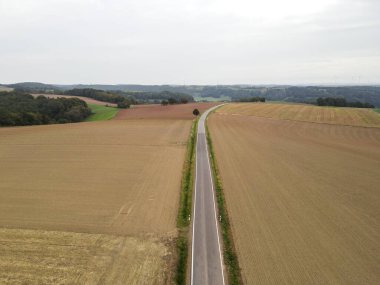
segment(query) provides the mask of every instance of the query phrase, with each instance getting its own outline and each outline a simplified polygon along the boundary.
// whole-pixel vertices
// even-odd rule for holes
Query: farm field
[[[167,245],[154,238],[140,238],[125,236],[113,236],[101,234],[92,234],[54,231],[8,229],[0,229],[0,238],[1,242],[0,249],[0,284],[7,284],[165,284],[168,278],[167,265],[164,258],[170,256]]]
[[[377,222],[380,212],[380,131],[371,113],[364,111],[361,118],[355,110],[351,115],[347,109],[343,113],[337,113],[334,119],[322,119],[329,124],[317,124],[292,120],[272,119],[282,117],[283,111],[290,107],[278,105],[278,109],[270,105],[269,118],[251,115],[256,114],[266,115],[263,104],[230,104],[219,109],[207,120],[212,139],[222,182],[236,248],[245,284],[380,284],[380,229]],[[317,120],[314,115],[302,114],[303,106],[295,106],[296,117],[302,116],[308,120]],[[375,125],[374,128],[337,125],[331,122],[366,124]],[[347,118],[360,118],[355,120]]]
[[[178,208],[180,183],[191,120],[112,120],[101,122],[9,128],[0,128],[0,250],[0,283],[31,284],[51,283],[78,284],[166,284],[172,275],[174,240],[176,236],[176,219]]]
[[[195,108],[196,108],[202,113],[213,106],[220,104],[217,102],[203,102],[201,103],[192,103],[172,105],[162,106],[160,104],[144,105],[136,105],[129,109],[124,109],[119,111],[115,118],[116,120],[135,119],[194,119],[195,117],[192,113]]]
[[[106,102],[99,101],[91,98],[79,96],[62,95],[46,94],[30,94],[35,97],[42,96],[44,96],[48,98],[78,98],[86,102],[86,103],[95,105],[104,106],[116,107],[117,105],[117,104]]]
[[[85,120],[86,122],[99,121],[109,120],[115,117],[119,110],[115,107],[111,107],[102,105],[99,105],[87,103],[89,108],[91,108],[92,114]]]
[[[230,104],[218,112],[221,114],[246,115],[260,117],[288,120],[323,123],[345,125],[359,126],[380,127],[380,116],[371,109],[348,108],[328,107],[322,107],[310,105],[297,104],[259,103],[236,103],[234,104]]]
[[[11,88],[4,86],[0,85],[0,92],[9,92],[13,90],[13,88]]]

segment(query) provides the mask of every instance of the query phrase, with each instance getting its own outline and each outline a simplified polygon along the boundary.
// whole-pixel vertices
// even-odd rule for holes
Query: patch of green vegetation
[[[87,122],[96,121],[100,121],[109,120],[113,118],[117,113],[119,111],[118,108],[114,107],[104,106],[93,104],[87,104],[90,108],[92,112],[92,114],[88,117],[87,117],[85,121]]]
[[[219,173],[217,166],[213,147],[212,142],[209,131],[207,125],[206,126],[207,140],[210,158],[210,162],[211,166],[214,184],[218,208],[218,213],[220,217],[221,230],[223,241],[223,250],[224,262],[226,266],[229,280],[228,284],[233,285],[242,284],[242,280],[236,252],[235,247],[233,241],[232,233],[228,217],[224,195],[221,181]]]
[[[222,96],[218,98],[212,97],[206,97],[194,96],[194,100],[198,102],[199,101],[207,101],[211,102],[226,101],[231,101],[231,97],[227,96]]]
[[[380,108],[376,108],[372,110],[374,110],[374,111],[380,114]]]
[[[192,123],[191,131],[187,146],[187,151],[185,163],[183,173],[181,185],[180,204],[178,216],[177,220],[177,224],[179,228],[185,227],[189,225],[189,218],[191,211],[191,203],[193,183],[193,176],[194,172],[193,168],[195,155],[196,131],[198,120],[197,120]]]
[[[196,139],[197,135],[196,134],[198,119],[192,123],[190,135],[187,145],[187,149],[182,178],[181,185],[180,202],[177,220],[177,227],[179,231],[179,235],[177,241],[177,246],[178,258],[175,284],[186,284],[186,275],[188,251],[188,233],[190,221],[190,216],[192,205],[192,195],[194,171],[195,151]]]
[[[186,272],[187,266],[188,246],[188,240],[187,235],[182,230],[177,240],[178,260],[176,276],[176,281],[175,279],[176,284],[186,284]]]

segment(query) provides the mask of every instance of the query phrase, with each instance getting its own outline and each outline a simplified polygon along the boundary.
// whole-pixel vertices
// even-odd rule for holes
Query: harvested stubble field
[[[234,108],[234,114],[252,114],[256,108],[266,108],[262,104],[258,107],[253,104],[247,104],[240,107],[227,105],[219,109],[209,119],[208,124],[213,142],[222,181],[234,239],[245,284],[380,284],[380,230],[378,222],[380,215],[380,128],[356,127],[328,124],[319,124],[242,115],[240,116],[228,115],[230,109]]]
[[[322,123],[345,125],[360,126],[380,127],[380,117],[377,113],[370,109],[349,108],[327,107],[320,107],[311,105],[295,104],[247,103],[237,103],[233,104],[227,104],[219,114],[249,115],[252,116],[288,120]]]
[[[173,239],[176,235],[176,219],[182,170],[191,121],[177,120],[132,120],[26,127],[0,128],[0,239],[0,283],[31,284],[52,283],[75,284],[165,284],[171,277],[173,258]]]
[[[195,117],[192,113],[195,108],[196,108],[202,113],[213,106],[217,105],[219,102],[204,102],[200,103],[195,103],[181,104],[162,106],[158,104],[146,105],[136,105],[129,109],[120,110],[114,119],[119,119],[123,120],[128,119],[194,119]]]

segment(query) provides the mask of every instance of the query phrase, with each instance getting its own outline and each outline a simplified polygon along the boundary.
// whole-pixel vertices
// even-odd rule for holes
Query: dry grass
[[[348,108],[326,107],[320,107],[311,105],[291,104],[250,103],[236,103],[234,104],[229,104],[222,109],[217,111],[221,114],[246,115],[260,117],[279,119],[300,121],[321,123],[345,125],[375,127],[380,127],[380,116],[371,109]]]
[[[165,284],[168,280],[168,271],[165,259],[170,254],[166,245],[154,239],[139,239],[132,237],[127,237],[93,234],[47,231],[0,229],[0,284],[7,284],[143,284]]]
[[[42,96],[44,96],[48,98],[55,98],[53,99],[60,98],[78,98],[88,103],[89,104],[93,104],[102,106],[106,106],[116,107],[117,105],[117,104],[106,102],[99,101],[94,99],[80,96],[61,95],[47,94],[30,94],[35,97]]]
[[[275,120],[251,116],[236,116],[226,115],[229,106],[225,106],[209,119],[209,126],[219,167],[236,246],[243,277],[246,284],[380,284],[380,232],[378,221],[380,214],[380,129],[309,123],[283,120]],[[242,105],[244,113],[248,112],[246,105]],[[236,106],[233,113],[240,113]],[[249,105],[255,109],[257,105]]]
[[[129,109],[120,110],[115,119],[122,119],[120,120],[129,119],[194,119],[195,117],[192,113],[195,108],[196,108],[202,113],[213,106],[220,104],[219,102],[205,102],[201,103],[193,103],[173,105],[163,106],[157,104],[153,105],[136,105]]]
[[[124,254],[128,257],[120,259],[119,269],[121,270],[109,284],[133,284],[133,282],[124,282],[128,276],[136,276],[136,284],[151,284],[151,279],[145,280],[143,276],[155,275],[158,268],[165,273],[170,265],[170,255],[163,264],[162,260],[172,249],[167,245],[176,235],[176,217],[178,206],[181,175],[191,121],[169,120],[140,120],[138,121],[115,121],[73,124],[8,128],[0,128],[0,227],[56,231],[61,233],[44,233],[46,240],[59,247],[64,241],[60,237],[67,235],[74,245],[84,251],[77,254],[83,256],[83,265],[89,260],[101,271],[96,273],[94,278],[112,273],[101,273],[102,266],[109,263],[111,253]],[[0,268],[0,277],[28,282],[29,279],[19,279],[17,273],[25,267],[27,271],[33,270],[32,263],[26,264],[24,258],[37,261],[39,256],[43,259],[46,253],[52,260],[52,267],[41,265],[36,276],[50,278],[50,272],[60,271],[56,264],[63,255],[70,259],[71,253],[52,249],[45,252],[40,243],[41,232],[37,231],[22,233],[5,230],[0,235],[0,264],[8,264],[7,258],[14,256],[16,260],[12,261],[14,276],[8,274],[8,269]],[[78,278],[92,278],[87,271],[78,265]],[[97,243],[91,241],[98,238],[98,234],[111,235],[99,237],[107,244],[112,243],[109,248],[103,250],[103,242]],[[11,240],[26,240],[19,243],[23,246],[15,247]],[[104,253],[100,258],[105,260],[97,260],[97,250]],[[76,235],[71,232],[95,234],[96,235]],[[138,268],[134,275],[127,268]],[[156,276],[155,282],[163,284],[162,279]],[[63,279],[64,284],[70,283],[68,279]],[[68,261],[63,267],[72,265]],[[123,249],[123,243],[130,244]],[[22,252],[25,246],[28,253]],[[2,253],[14,250],[7,255]],[[70,275],[71,269],[67,269],[67,274]],[[2,238],[14,235],[13,238]]]

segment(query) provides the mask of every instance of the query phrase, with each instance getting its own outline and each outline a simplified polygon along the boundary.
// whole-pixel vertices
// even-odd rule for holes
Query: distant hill
[[[4,85],[6,86],[14,89],[18,91],[30,93],[48,93],[53,94],[58,93],[62,90],[56,86],[42,83],[34,82],[21,82],[23,83],[19,83]]]
[[[189,95],[200,98],[213,98],[223,100],[229,98],[234,101],[250,97],[263,97],[268,100],[277,101],[311,103],[316,103],[317,98],[334,97],[340,97],[352,102],[356,101],[364,103],[370,103],[380,108],[380,86],[299,86],[277,85],[260,85],[256,86],[248,85],[153,85],[136,85],[130,84],[108,85],[94,84],[84,85],[80,84],[74,85],[53,85],[31,82],[11,84],[5,86],[29,92],[35,92],[59,94],[71,89],[79,89],[90,88],[107,91],[120,92],[136,98],[145,98],[149,92],[148,98],[153,98],[158,101],[160,97],[153,94],[168,92],[175,94]]]

